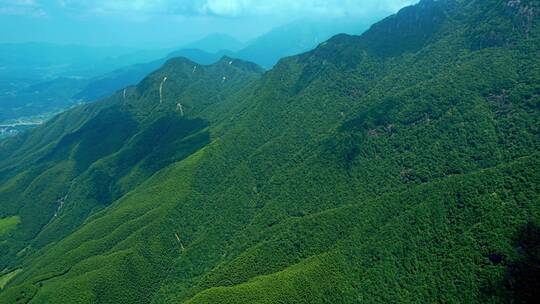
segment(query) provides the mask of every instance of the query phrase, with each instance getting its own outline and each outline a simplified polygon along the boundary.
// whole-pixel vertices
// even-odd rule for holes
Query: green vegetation
[[[15,229],[18,224],[20,224],[20,217],[18,216],[11,216],[13,217],[1,218],[0,219],[0,237],[3,237],[12,230]]]
[[[18,270],[13,271],[4,275],[1,275],[0,278],[0,290],[1,290],[6,286],[8,282],[12,279],[19,273],[23,270],[22,269],[18,269]]]
[[[449,1],[424,1],[382,21],[361,37],[338,35],[309,53],[281,60],[273,70],[263,74],[258,66],[228,57],[204,67],[184,59],[174,59],[141,82],[98,103],[78,107],[21,136],[0,142],[0,218],[19,216],[22,223],[0,243],[0,269],[22,269],[0,293],[1,303],[412,303],[425,302],[462,303],[531,303],[538,295],[540,227],[540,33],[537,1]],[[159,97],[160,84],[164,84],[162,103]]]

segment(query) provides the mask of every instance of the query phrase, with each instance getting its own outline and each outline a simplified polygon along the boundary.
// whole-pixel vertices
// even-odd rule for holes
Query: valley
[[[0,123],[0,139],[14,136],[20,133],[31,129],[41,125],[46,121],[60,113],[52,113],[48,114],[44,114],[36,116],[30,117],[25,117],[19,118],[15,120],[7,120]]]

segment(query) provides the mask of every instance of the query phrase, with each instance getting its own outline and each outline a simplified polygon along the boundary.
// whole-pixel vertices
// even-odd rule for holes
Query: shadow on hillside
[[[511,293],[514,303],[537,303],[536,300],[540,298],[540,227],[534,224],[529,223],[517,234],[514,240],[514,247],[520,255],[520,259],[516,262],[508,265],[508,271],[506,279],[504,283]]]
[[[515,260],[506,265],[507,272],[503,279],[483,292],[484,296],[488,299],[486,302],[523,304],[526,303],[537,303],[537,299],[540,298],[540,227],[532,223],[527,223],[515,236],[513,242],[513,247],[517,256]],[[495,261],[490,257],[491,262]]]

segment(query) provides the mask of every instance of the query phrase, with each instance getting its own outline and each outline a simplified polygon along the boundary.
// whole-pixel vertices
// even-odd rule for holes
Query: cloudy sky
[[[390,14],[405,6],[416,2],[416,0],[0,0],[0,42],[20,42],[37,41],[99,45],[119,45],[143,47],[174,47],[216,32],[227,33],[241,40],[248,40],[276,26],[304,18],[366,18]]]

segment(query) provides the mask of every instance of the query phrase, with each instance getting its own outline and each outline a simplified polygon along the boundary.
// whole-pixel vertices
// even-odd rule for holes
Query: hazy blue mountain
[[[281,58],[301,53],[312,49],[325,40],[338,33],[348,33],[353,34],[363,32],[373,20],[333,20],[317,21],[301,20],[277,28],[252,41],[242,49],[244,45],[229,35],[221,34],[212,34],[198,41],[191,43],[180,49],[165,55],[164,50],[139,51],[125,48],[98,48],[78,46],[62,46],[38,43],[0,45],[0,96],[1,106],[0,121],[24,116],[55,112],[81,102],[93,101],[107,96],[124,87],[136,84],[165,63],[168,58],[185,57],[199,64],[208,65],[214,63],[224,56],[239,58],[254,62],[266,68],[270,68]],[[31,90],[31,86],[37,84],[48,86],[48,90]]]
[[[33,83],[38,80],[24,80],[4,79],[0,84],[0,122],[17,118],[54,113],[68,108],[76,104],[83,102],[95,101],[107,96],[122,88],[138,83],[149,74],[162,66],[168,59],[176,57],[185,57],[199,64],[208,65],[216,62],[225,54],[230,52],[210,53],[196,49],[182,49],[173,52],[162,58],[148,62],[126,66],[96,77],[89,78],[79,77],[60,77],[50,80]]]
[[[244,43],[239,41],[235,38],[229,35],[216,33],[207,36],[197,41],[188,44],[182,47],[185,49],[198,49],[210,53],[217,53],[224,50],[234,51],[238,51],[244,47]]]
[[[248,46],[236,53],[235,56],[242,59],[254,62],[266,68],[270,68],[277,63],[280,58],[299,54],[314,48],[319,44],[333,36],[340,33],[355,34],[360,34],[366,30],[378,18],[373,18],[366,20],[350,20],[336,19],[312,21],[308,20],[300,20],[277,28],[259,37],[248,43]]]
[[[93,77],[126,65],[149,61],[163,56],[168,50],[141,50],[119,47],[94,47],[74,45],[59,45],[44,43],[22,43],[20,44],[0,44],[0,78],[16,79],[49,80],[59,77]]]
[[[318,21],[302,20],[282,26],[271,31],[248,43],[247,47],[235,52],[242,44],[230,36],[221,34],[214,34],[188,45],[184,48],[173,52],[163,59],[144,64],[139,64],[118,70],[93,80],[81,93],[76,95],[76,99],[93,100],[104,97],[125,86],[132,85],[143,79],[146,75],[160,67],[167,59],[177,57],[184,57],[200,64],[206,65],[214,63],[224,56],[239,58],[256,63],[266,68],[270,68],[280,59],[284,57],[298,54],[312,49],[322,42],[339,33],[360,34],[377,18],[366,20],[330,20]]]
[[[14,97],[7,94],[0,95],[0,122],[11,119],[39,115],[56,113],[73,105],[72,96],[81,90],[88,83],[88,79],[61,77],[53,80],[35,84],[16,92]]]
[[[58,112],[75,104],[80,100],[72,97],[82,90],[96,76],[111,72],[118,68],[141,62],[146,62],[162,57],[167,54],[167,50],[139,50],[131,48],[113,47],[93,47],[74,45],[59,45],[44,43],[23,43],[19,44],[0,44],[0,123],[13,119],[38,115],[40,116]],[[103,87],[107,95],[112,92]],[[135,81],[141,80],[135,76]],[[133,75],[130,79],[134,79]]]

